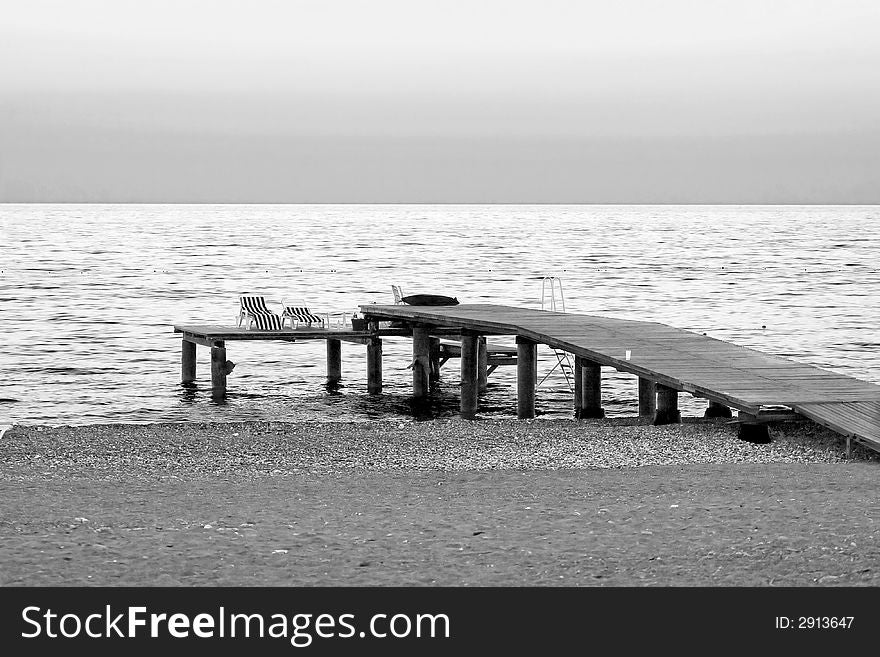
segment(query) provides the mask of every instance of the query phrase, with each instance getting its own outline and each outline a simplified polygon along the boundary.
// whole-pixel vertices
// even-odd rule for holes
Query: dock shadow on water
[[[407,398],[406,405],[408,408],[408,413],[415,421],[425,421],[432,420],[445,415],[451,415],[453,410],[445,408],[448,404],[444,405],[444,400],[440,397],[433,396],[423,399],[412,397]]]
[[[422,399],[414,397],[410,394],[391,392],[386,392],[380,395],[360,396],[353,404],[355,413],[373,419],[384,419],[390,417],[394,417],[416,421],[428,421],[443,417],[451,417],[457,415],[459,407],[458,397],[450,394],[434,394]]]
[[[184,403],[190,404],[199,401],[200,397],[200,393],[199,386],[194,382],[183,382],[178,384],[179,390],[179,400]]]

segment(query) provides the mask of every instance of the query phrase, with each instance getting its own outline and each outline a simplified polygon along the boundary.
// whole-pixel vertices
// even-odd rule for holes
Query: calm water
[[[554,274],[563,280],[567,311],[664,322],[880,384],[880,206],[541,206],[65,205],[0,205],[0,374],[0,423],[88,424],[114,422],[367,419],[409,412],[410,341],[390,338],[385,344],[385,393],[378,399],[365,395],[365,354],[362,346],[343,344],[344,385],[335,393],[324,389],[324,343],[228,343],[228,357],[237,363],[224,405],[211,402],[207,350],[199,348],[199,379],[194,390],[179,385],[180,340],[171,330],[174,323],[234,324],[240,290],[262,291],[271,299],[299,296],[315,309],[352,310],[364,302],[391,303],[391,284],[402,285],[405,294],[436,293],[457,296],[461,302],[489,302],[541,308],[541,276]],[[515,368],[500,368],[491,377],[482,412],[488,416],[515,415]],[[637,406],[635,378],[606,369],[605,407],[609,415],[634,414]],[[570,394],[564,377],[557,370],[539,387],[538,412],[545,416],[570,417]],[[447,364],[433,414],[452,414],[457,410],[457,360]],[[701,413],[706,401],[681,396],[684,412]],[[542,347],[539,379],[556,362],[552,351]]]

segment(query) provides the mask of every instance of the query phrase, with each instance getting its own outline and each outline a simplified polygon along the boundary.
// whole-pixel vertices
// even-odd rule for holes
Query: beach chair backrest
[[[262,330],[279,330],[283,328],[281,316],[276,313],[267,307],[265,297],[261,295],[251,294],[240,294],[239,298],[241,307],[238,319],[239,327],[244,323],[245,328],[256,328]]]
[[[286,298],[281,301],[284,308],[283,312],[286,317],[290,317],[302,322],[313,323],[323,323],[324,320],[310,309],[308,305],[301,299],[288,299]]]
[[[266,304],[265,297],[260,295],[240,295],[240,301],[242,309],[252,314],[273,314]]]
[[[394,299],[394,304],[401,304],[403,295],[402,292],[401,287],[396,285],[391,286]]]

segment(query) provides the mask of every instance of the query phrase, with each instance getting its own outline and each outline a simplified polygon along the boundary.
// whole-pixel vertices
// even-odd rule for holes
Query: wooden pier
[[[274,331],[203,325],[174,326],[175,332],[182,334],[182,382],[195,381],[197,344],[211,349],[212,397],[226,396],[226,377],[234,365],[227,359],[226,342],[238,340],[273,340],[280,341],[325,340],[327,344],[327,381],[331,386],[341,378],[341,342],[349,342],[367,346],[367,392],[378,395],[382,390],[382,338],[411,335],[413,344],[412,373],[413,399],[426,399],[443,366],[450,358],[460,359],[461,379],[460,411],[463,417],[474,418],[479,410],[479,398],[493,369],[500,366],[517,366],[517,415],[521,418],[534,418],[537,381],[537,345],[542,344],[574,355],[574,415],[579,418],[602,418],[601,367],[609,367],[638,376],[638,413],[657,424],[680,422],[678,395],[683,392],[709,400],[706,417],[732,417],[731,409],[737,409],[742,436],[759,441],[767,438],[767,422],[807,418],[845,435],[848,451],[854,439],[880,452],[880,386],[659,323],[536,310],[489,304],[465,304],[453,306],[361,305],[368,329],[285,329]],[[516,346],[501,346],[486,340],[494,336],[512,336]],[[403,328],[380,328],[380,322],[390,321]]]
[[[416,350],[428,350],[428,363],[426,367],[414,368],[414,386],[418,386],[420,395],[428,395],[431,382],[439,379],[441,367],[453,358],[461,358],[460,342],[448,340],[449,336],[460,336],[458,329],[438,330],[424,336],[410,328],[379,328],[378,322],[372,322],[366,330],[310,328],[271,330],[257,330],[234,326],[200,325],[176,325],[173,332],[181,334],[181,382],[190,383],[196,380],[196,346],[210,348],[212,395],[213,399],[223,399],[227,392],[227,376],[235,366],[227,357],[227,341],[278,341],[290,343],[313,340],[326,340],[326,353],[327,383],[332,386],[342,379],[342,341],[366,346],[367,376],[368,394],[380,394],[382,390],[382,338],[420,336]],[[516,365],[515,348],[488,344],[482,341],[479,346],[478,358],[482,367],[477,388],[484,391],[487,378],[498,366]]]
[[[429,333],[453,329],[461,331],[462,354],[472,349],[471,344],[486,336],[508,335],[517,337],[517,406],[520,419],[535,416],[536,346],[541,343],[575,355],[575,409],[578,417],[601,417],[601,366],[610,367],[639,376],[639,415],[652,417],[655,423],[679,422],[678,393],[683,392],[710,400],[706,416],[730,417],[730,408],[737,408],[744,431],[759,437],[767,422],[805,417],[845,435],[848,447],[854,438],[880,452],[880,386],[659,323],[608,318],[579,314],[552,312],[486,304],[468,304],[436,307],[362,304],[361,311],[370,321],[389,320],[406,323]],[[462,358],[462,415],[472,416],[476,411],[473,395],[464,393],[480,375],[470,359]]]
[[[366,330],[307,328],[272,330],[256,330],[232,326],[200,325],[186,325],[174,326],[174,332],[182,334],[181,380],[185,384],[196,380],[196,345],[210,348],[211,358],[212,398],[221,399],[226,396],[227,388],[226,376],[234,366],[227,358],[226,343],[230,341],[272,341],[293,342],[309,340],[325,340],[327,347],[327,382],[331,385],[338,383],[342,375],[342,356],[341,345],[342,341],[366,345],[368,369],[368,393],[381,394],[382,351],[381,337],[391,335],[408,336],[412,332],[407,329],[380,329],[376,321]]]

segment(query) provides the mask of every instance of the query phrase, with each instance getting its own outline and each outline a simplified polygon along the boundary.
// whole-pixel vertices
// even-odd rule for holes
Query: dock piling
[[[215,400],[223,400],[226,396],[226,383],[227,371],[225,342],[219,340],[213,342],[211,346],[211,364],[212,398]]]
[[[428,396],[429,390],[430,348],[430,338],[427,327],[414,327],[412,336],[413,342],[413,360],[411,365],[413,373],[413,397],[419,400],[424,399]]]
[[[488,348],[487,341],[485,336],[480,336],[478,340],[478,359],[477,368],[478,392],[482,393],[486,391],[488,386]]]
[[[335,339],[326,339],[326,346],[327,386],[336,386],[342,378],[342,367],[341,340]]]
[[[183,338],[181,348],[181,383],[189,383],[195,381],[196,377],[196,356],[197,344]]]
[[[535,418],[535,398],[537,371],[537,343],[521,336],[517,336],[516,340],[517,348],[517,418],[522,419]]]
[[[429,339],[430,341],[430,365],[429,380],[432,384],[438,382],[440,379],[440,338],[431,336]]]
[[[373,395],[381,394],[383,382],[382,379],[382,339],[374,337],[369,340],[366,347],[367,363],[367,386],[368,394]]]
[[[638,390],[638,402],[639,416],[649,418],[653,421],[656,412],[657,400],[656,383],[652,380],[639,377]]]
[[[606,415],[601,405],[601,367],[598,363],[576,355],[574,372],[575,386],[575,414],[577,419],[602,418]]]
[[[657,393],[656,398],[656,411],[653,424],[658,425],[679,423],[681,419],[678,407],[678,390],[658,384],[656,384]]]
[[[461,339],[461,376],[460,409],[461,416],[466,419],[474,419],[478,408],[479,378],[479,336],[471,333],[462,332]]]
[[[716,402],[710,400],[707,408],[704,414],[704,418],[731,418],[733,414],[729,406]]]
[[[738,438],[744,441],[754,443],[763,444],[771,442],[768,423],[759,422],[756,415],[739,410],[738,417],[740,421],[738,432]]]

